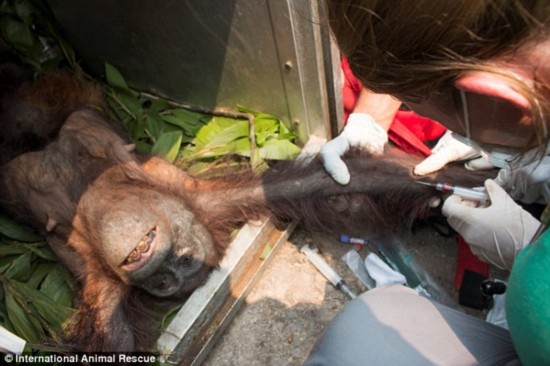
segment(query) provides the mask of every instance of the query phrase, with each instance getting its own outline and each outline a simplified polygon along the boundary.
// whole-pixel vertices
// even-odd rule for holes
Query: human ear
[[[472,72],[467,72],[454,81],[454,86],[458,89],[470,93],[474,93],[494,98],[510,103],[523,112],[525,117],[530,117],[531,113],[531,104],[527,98],[515,88],[511,82],[488,72],[478,71],[474,71]]]
[[[463,93],[462,97],[463,115],[468,118],[469,131],[465,131],[474,140],[481,143],[501,145],[515,147],[524,147],[529,144],[534,132],[532,121],[531,102],[514,81],[488,72],[477,71],[475,72],[467,72],[454,81],[454,86]]]

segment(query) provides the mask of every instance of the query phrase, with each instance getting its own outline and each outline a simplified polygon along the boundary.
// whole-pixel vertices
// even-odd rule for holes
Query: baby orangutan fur
[[[9,65],[0,70],[1,94],[0,124],[6,133],[0,141],[2,168],[0,175],[0,208],[21,222],[31,226],[45,237],[52,249],[76,277],[81,287],[76,306],[78,310],[71,320],[66,341],[68,349],[83,351],[150,351],[155,334],[142,326],[150,316],[147,311],[153,304],[182,299],[203,283],[224,255],[232,231],[250,219],[269,217],[280,221],[298,220],[311,229],[335,231],[360,227],[367,224],[380,231],[393,225],[405,225],[430,213],[428,202],[440,194],[427,187],[415,183],[410,171],[417,159],[390,155],[376,158],[358,154],[345,158],[353,179],[346,187],[335,183],[316,159],[307,165],[296,162],[283,162],[259,177],[249,173],[231,175],[223,179],[199,180],[159,158],[138,154],[128,140],[102,112],[104,105],[100,91],[95,85],[63,73],[42,74],[35,83],[29,75],[17,68]],[[442,171],[436,179],[470,186],[481,185],[487,174],[465,174],[461,168],[452,167]]]

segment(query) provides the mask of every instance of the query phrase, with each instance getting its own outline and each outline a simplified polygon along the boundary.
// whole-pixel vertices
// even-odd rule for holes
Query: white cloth
[[[369,253],[366,257],[364,262],[368,273],[375,281],[376,287],[380,287],[394,285],[398,284],[401,285],[406,285],[406,279],[404,275],[394,270],[383,261],[379,256],[374,253]]]

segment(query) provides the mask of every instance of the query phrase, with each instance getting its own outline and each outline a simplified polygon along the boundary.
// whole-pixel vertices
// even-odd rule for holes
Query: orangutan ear
[[[476,71],[474,72],[467,72],[454,81],[454,84],[457,89],[470,93],[474,93],[491,97],[497,98],[510,103],[514,105],[522,111],[527,116],[529,116],[531,112],[531,106],[529,100],[521,93],[517,91],[509,81],[487,72]]]

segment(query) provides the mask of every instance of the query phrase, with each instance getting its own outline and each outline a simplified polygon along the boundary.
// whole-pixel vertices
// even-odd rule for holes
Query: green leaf
[[[138,120],[136,120],[132,119],[131,121],[127,122],[127,125],[132,125],[134,129],[130,130],[129,128],[131,136],[131,137],[134,143],[142,142],[150,144],[149,145],[149,150],[151,146],[151,143],[149,135],[147,134],[145,124],[144,124],[142,119]]]
[[[150,100],[152,104],[148,107],[148,111],[159,113],[165,110],[170,108],[170,106],[169,102],[164,99],[157,99],[153,100]]]
[[[246,138],[241,138],[223,145],[218,146],[209,148],[205,147],[195,152],[192,157],[195,159],[216,158],[226,155],[237,155],[250,158],[250,141],[247,136]],[[258,149],[254,150],[258,153]]]
[[[32,254],[30,251],[21,255],[14,260],[9,267],[4,273],[4,276],[10,279],[21,281],[26,281],[29,277],[31,273],[31,262]]]
[[[147,110],[144,119],[145,126],[148,131],[157,139],[159,138],[161,134],[164,129],[164,122],[161,118],[157,112],[151,110]]]
[[[3,16],[0,20],[0,28],[2,32],[3,37],[10,43],[15,46],[19,48],[27,49],[32,47],[35,42],[31,29],[27,25],[11,16]]]
[[[254,129],[256,140],[257,145],[263,146],[267,140],[276,136],[279,129],[280,122],[276,119],[266,118],[261,118],[259,119],[255,119],[254,124]]]
[[[45,332],[37,319],[32,315],[27,313],[18,301],[14,297],[11,291],[6,291],[6,301],[7,315],[13,327],[15,333],[30,343],[39,343],[45,336]]]
[[[160,116],[163,120],[171,124],[179,127],[187,134],[194,137],[197,133],[204,125],[203,121],[205,117],[204,115],[183,109],[173,109],[168,113],[164,113]]]
[[[202,146],[211,148],[223,146],[237,139],[244,137],[248,137],[249,135],[248,121],[236,121],[232,119],[224,118],[218,118],[216,117],[206,126],[199,131],[195,140],[197,146]]]
[[[236,120],[230,118],[220,117],[213,117],[209,119],[202,122],[206,122],[206,125],[200,129],[196,135],[196,139],[192,142],[199,148],[207,145],[211,143],[218,135],[222,134],[224,130],[232,126],[236,123]],[[241,121],[242,123],[247,124],[247,122]],[[245,133],[248,134],[248,127]]]
[[[114,120],[121,120],[126,125],[128,121],[129,111],[123,108],[120,101],[116,99],[116,93],[111,89],[109,94],[107,94],[107,102],[110,108],[109,111],[115,113],[110,113]]]
[[[19,257],[16,255],[9,255],[11,256],[6,256],[0,257],[0,273],[3,273],[13,264],[11,263]]]
[[[28,281],[26,282],[28,286],[34,288],[38,288],[46,276],[56,268],[60,265],[57,263],[52,263],[44,262],[36,265]]]
[[[45,259],[51,261],[56,261],[59,259],[58,258],[46,243],[42,244],[30,244],[28,245],[30,252],[31,250],[34,254],[40,258]]]
[[[175,131],[171,132],[162,133],[157,141],[151,150],[151,153],[155,155],[162,156],[169,162],[174,162],[179,152],[180,147],[182,139],[182,135],[181,131]]]
[[[10,295],[16,288],[17,294],[12,294],[19,304],[21,304],[23,308],[28,308],[29,313],[36,309],[37,314],[48,324],[54,327],[56,329],[47,329],[55,332],[59,330],[68,317],[72,315],[74,311],[74,309],[57,304],[51,300],[43,293],[29,286],[25,283],[14,281],[10,281]],[[38,320],[34,315],[26,312],[27,317],[32,321],[32,319]],[[42,327],[38,321],[39,328],[44,332]]]
[[[247,137],[243,138],[241,138],[234,141],[228,144],[229,148],[230,148],[231,152],[237,154],[241,156],[245,156],[250,157],[250,139]]]
[[[28,251],[29,251],[29,247],[21,243],[14,242],[12,243],[2,243],[0,246],[0,257],[10,256],[16,254],[22,254]]]
[[[219,145],[212,147],[204,147],[195,152],[194,158],[208,158],[217,157],[230,154],[235,154],[248,157],[250,156],[250,141],[248,137],[244,137],[230,142],[226,144]]]
[[[33,299],[33,305],[37,311],[43,318],[47,323],[56,328],[60,330],[63,324],[70,316],[74,314],[75,310],[71,308],[60,305],[50,301],[45,301],[41,299]]]
[[[146,154],[151,154],[152,146],[150,144],[139,141],[135,141],[136,146],[136,150],[141,153]]]
[[[141,103],[138,98],[131,90],[122,88],[114,88],[113,91],[118,102],[122,104],[125,108],[128,111],[132,114],[132,118],[134,118],[138,120],[142,118],[143,114],[143,108]]]
[[[23,21],[26,25],[31,26],[32,22],[32,15],[34,11],[33,10],[32,6],[28,1],[20,0],[16,0],[14,4],[14,9],[17,14]]]
[[[263,159],[270,160],[283,160],[292,159],[296,157],[300,152],[300,148],[299,148],[288,140],[269,140],[260,150],[260,155]]]
[[[281,122],[279,125],[279,138],[282,139],[293,140],[297,137],[296,134],[292,133],[285,124]]]
[[[17,223],[3,214],[0,214],[0,233],[10,238],[18,241],[27,242],[35,242],[43,240],[42,238],[23,225]]]
[[[115,88],[126,90],[128,90],[129,89],[127,84],[124,78],[120,72],[112,65],[108,63],[105,63],[105,72],[107,83],[111,86]]]
[[[237,121],[230,126],[226,128],[209,141],[205,146],[210,147],[222,146],[240,138],[249,136],[249,126],[248,121]]]
[[[73,285],[73,279],[70,273],[62,267],[58,266],[48,273],[40,287],[40,291],[43,293],[54,303],[68,307],[72,306],[74,296]]]
[[[268,140],[274,138],[280,140],[294,140],[296,137],[280,119],[272,115],[256,111],[242,106],[237,106],[240,112],[252,114],[255,118],[254,125],[256,136],[256,141],[259,146],[261,146]]]

